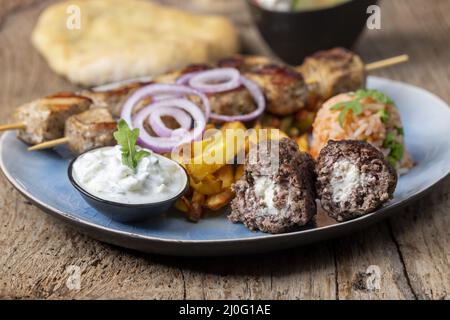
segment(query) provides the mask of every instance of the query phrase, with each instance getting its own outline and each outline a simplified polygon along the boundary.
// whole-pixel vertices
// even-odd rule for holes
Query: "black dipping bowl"
[[[260,33],[275,54],[288,63],[293,65],[297,65],[302,63],[305,57],[319,50],[328,49],[339,46],[348,48],[352,47],[365,27],[368,16],[367,11],[368,6],[378,3],[378,0],[354,0],[335,6],[316,10],[283,12],[267,10],[255,4],[253,0],[247,0],[254,21]]]
[[[185,187],[179,194],[172,198],[164,201],[154,203],[142,204],[127,204],[110,201],[102,199],[91,194],[81,187],[75,180],[72,174],[72,168],[75,161],[81,154],[70,162],[68,169],[68,176],[71,183],[80,193],[86,202],[100,212],[114,220],[122,222],[134,222],[146,220],[156,215],[166,212],[182,195],[186,193],[189,187],[189,178],[186,179],[187,182]],[[187,174],[186,170],[181,166],[180,166],[184,171]]]

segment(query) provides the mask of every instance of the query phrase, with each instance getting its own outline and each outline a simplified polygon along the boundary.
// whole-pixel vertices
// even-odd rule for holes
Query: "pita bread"
[[[45,58],[54,71],[65,76],[72,82],[86,86],[93,86],[136,77],[160,74],[189,64],[210,62],[235,53],[238,49],[237,34],[232,24],[225,17],[197,15],[142,0],[77,0],[60,2],[49,7],[42,13],[32,34],[32,43]],[[80,9],[80,29],[66,27],[71,15],[69,7],[74,5]]]

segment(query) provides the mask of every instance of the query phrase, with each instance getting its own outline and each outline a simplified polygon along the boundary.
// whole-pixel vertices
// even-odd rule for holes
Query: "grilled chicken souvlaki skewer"
[[[338,93],[355,90],[365,85],[365,70],[387,66],[407,61],[407,56],[402,56],[367,65],[365,69],[360,58],[347,50],[339,48],[320,52],[306,59],[303,65],[296,69],[274,63],[264,57],[249,56],[251,57],[238,56],[220,61],[217,67],[230,67],[238,69],[241,73],[258,84],[264,92],[267,102],[267,109],[270,113],[281,116],[288,115],[303,109],[310,103],[312,92],[319,95],[322,101]],[[17,123],[0,127],[0,130],[19,129],[19,138],[30,144],[41,144],[30,150],[46,148],[69,142],[70,137],[63,137],[64,124],[68,117],[84,111],[91,107],[108,107],[111,115],[115,118],[119,117],[122,104],[132,92],[148,83],[131,83],[113,90],[103,91],[83,91],[79,94],[65,94],[53,95],[18,108],[22,111]],[[244,86],[232,91],[212,94],[208,95],[213,112],[232,116],[246,113],[256,106]],[[205,65],[194,65],[184,69],[157,77],[154,81],[165,83],[173,83],[182,75],[196,71],[206,70],[213,67]],[[36,113],[31,106],[36,106],[37,113],[43,110],[47,114],[34,117]],[[302,75],[308,79],[308,87],[304,81]],[[35,117],[42,121],[34,121]]]
[[[12,124],[0,126],[0,131],[17,129],[19,139],[30,145],[39,145],[43,143],[48,143],[47,147],[49,147],[64,143],[64,131],[67,119],[72,116],[82,113],[91,109],[104,108],[108,107],[110,115],[116,114],[123,104],[123,102],[132,92],[147,83],[136,82],[114,89],[106,91],[92,91],[86,90],[79,93],[62,92],[40,99],[22,105],[17,108],[13,115],[16,122]]]
[[[105,146],[112,146],[116,144],[112,133],[117,129],[117,124],[110,111],[106,108],[101,107],[99,108],[93,108],[78,114],[70,116],[65,122],[64,137],[59,139],[42,143],[29,148],[30,151],[49,148],[53,147],[57,145],[66,144],[71,152],[76,155],[80,154],[95,148]]]

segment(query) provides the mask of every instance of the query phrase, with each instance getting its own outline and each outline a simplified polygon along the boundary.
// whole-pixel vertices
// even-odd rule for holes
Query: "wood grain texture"
[[[30,204],[0,176],[0,298],[64,298],[211,299],[416,299],[449,299],[450,283],[450,205],[448,180],[423,199],[398,212],[396,217],[355,234],[340,239],[271,254],[243,257],[211,258],[176,258],[141,254],[98,242],[78,233]],[[450,45],[448,38],[450,31],[450,1],[395,0],[382,2],[382,30],[366,31],[355,48],[367,62],[404,53],[411,55],[410,63],[394,68],[379,71],[375,74],[421,86],[450,102]],[[40,10],[53,1],[13,0],[0,0],[0,118],[1,123],[8,122],[11,109],[21,103],[55,91],[75,89],[73,85],[51,72],[43,60],[30,45],[29,36]],[[251,23],[241,0],[216,1],[205,10],[206,0],[183,1],[167,0],[170,4],[181,5],[193,10],[222,12],[232,17],[239,28],[244,50],[260,53],[268,52]],[[82,273],[81,290],[69,290],[66,284],[69,266],[78,266]],[[374,267],[381,272],[379,289],[370,286]]]

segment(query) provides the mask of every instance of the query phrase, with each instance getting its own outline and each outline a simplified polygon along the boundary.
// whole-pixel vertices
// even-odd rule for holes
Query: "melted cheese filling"
[[[348,160],[346,159],[334,163],[332,175],[330,183],[331,184],[332,198],[334,202],[342,202],[348,200],[355,189],[365,184],[366,178],[364,174],[361,174],[357,166]]]
[[[279,211],[274,205],[273,199],[276,191],[276,186],[274,182],[266,176],[262,176],[255,179],[254,191],[256,195],[262,202],[265,207],[263,210],[263,214],[274,215],[279,214]]]

